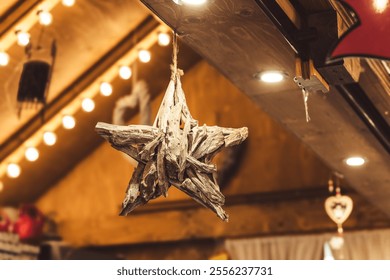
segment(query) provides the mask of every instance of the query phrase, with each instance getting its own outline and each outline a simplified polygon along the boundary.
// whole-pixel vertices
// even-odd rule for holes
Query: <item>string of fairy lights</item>
[[[48,146],[54,146],[57,141],[57,137],[56,130],[61,126],[65,129],[70,130],[76,127],[75,113],[81,110],[87,113],[92,112],[95,108],[95,104],[94,97],[100,94],[106,97],[113,95],[114,89],[111,83],[118,76],[122,79],[127,80],[132,77],[132,70],[131,65],[137,60],[143,63],[147,63],[151,61],[152,55],[149,49],[156,43],[163,47],[168,46],[171,41],[171,37],[168,32],[169,29],[163,25],[159,25],[147,36],[139,42],[113,65],[109,68],[88,87],[84,90],[58,114],[49,120],[17,149],[0,163],[0,178],[7,174],[8,178],[18,178],[22,172],[19,162],[25,159],[30,162],[34,162],[38,160],[40,154],[37,148],[39,144],[43,143]],[[53,21],[53,15],[47,10],[42,9],[37,12],[37,22],[44,26],[50,25]],[[15,33],[16,38],[15,42],[21,46],[27,46],[30,42],[31,35],[26,31],[18,30]],[[10,59],[9,55],[4,50],[0,51],[0,66],[7,66]],[[70,7],[75,4],[75,0],[61,0],[64,6]],[[4,183],[0,180],[0,191],[4,190]]]

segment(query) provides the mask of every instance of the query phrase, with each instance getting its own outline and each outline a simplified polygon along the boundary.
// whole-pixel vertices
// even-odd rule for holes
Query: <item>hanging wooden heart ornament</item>
[[[342,225],[347,219],[350,215],[352,211],[353,207],[353,203],[352,199],[348,196],[339,194],[334,195],[336,196],[332,196],[326,199],[325,204],[325,208],[326,212],[331,219],[338,225],[339,231],[341,234],[342,230]]]

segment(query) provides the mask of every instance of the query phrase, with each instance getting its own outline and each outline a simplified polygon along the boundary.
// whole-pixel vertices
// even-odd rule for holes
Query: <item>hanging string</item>
[[[308,107],[308,103],[309,93],[303,86],[302,88],[302,93],[304,102],[306,118],[306,122],[309,122],[311,120],[309,114]]]
[[[173,35],[172,44],[173,48],[172,61],[171,69],[172,73],[172,78],[176,80],[176,79],[178,75],[181,76],[183,75],[183,71],[180,69],[178,69],[178,56],[179,50],[178,43],[177,34],[174,30]]]

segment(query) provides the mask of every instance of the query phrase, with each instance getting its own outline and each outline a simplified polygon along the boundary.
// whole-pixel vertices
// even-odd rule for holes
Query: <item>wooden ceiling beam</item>
[[[293,197],[286,197],[287,192],[282,193],[264,194],[230,197],[226,198],[228,203],[225,207],[230,216],[230,222],[221,222],[213,213],[191,201],[184,201],[179,204],[162,203],[163,207],[150,204],[126,217],[113,216],[105,217],[98,216],[93,220],[67,220],[57,221],[59,233],[65,241],[76,246],[104,246],[125,244],[148,243],[210,238],[214,239],[237,238],[256,236],[290,234],[302,234],[318,232],[337,232],[336,226],[325,213],[324,204],[326,189],[325,187],[321,197],[318,190],[311,191],[306,190],[309,197],[313,195],[318,197],[305,198],[304,192],[299,196],[294,196],[294,192],[289,192]],[[344,226],[346,234],[349,230],[390,227],[390,222],[383,213],[375,209],[359,196],[351,194],[354,201],[355,208]],[[273,201],[268,199],[270,197],[280,198]]]
[[[20,1],[13,7],[1,18],[0,31],[0,46],[1,50],[6,51],[16,42],[16,38],[15,33],[17,30],[28,31],[38,22],[38,18],[37,13],[42,9],[49,11],[53,9],[61,0],[28,0],[26,1]]]
[[[113,65],[127,53],[136,47],[138,43],[145,38],[161,24],[150,15],[132,31],[118,44],[110,50],[93,65],[88,69],[66,88],[55,98],[42,109],[23,126],[4,141],[0,146],[0,162],[5,162],[7,158],[19,148],[21,144],[39,133],[45,126],[46,122],[52,119],[60,113],[63,108],[70,105],[72,101],[76,99],[79,95],[91,85]],[[0,173],[4,170],[5,166],[1,166]]]

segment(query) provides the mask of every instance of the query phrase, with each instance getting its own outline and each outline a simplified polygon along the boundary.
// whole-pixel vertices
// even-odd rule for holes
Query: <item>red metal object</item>
[[[334,59],[351,56],[378,58],[390,60],[390,0],[338,0],[348,6],[355,12],[358,19],[358,23],[351,27],[346,33],[342,35],[338,43],[331,53],[330,59]]]

